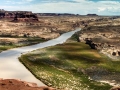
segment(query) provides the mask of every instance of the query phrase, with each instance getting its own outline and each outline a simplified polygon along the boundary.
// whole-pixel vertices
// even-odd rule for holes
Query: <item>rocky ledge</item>
[[[119,60],[120,58],[120,29],[119,31],[120,27],[120,17],[101,17],[101,18],[94,20],[96,21],[91,22],[87,25],[88,26],[84,28],[79,35],[79,39],[81,39],[78,41],[85,42],[87,44],[89,44],[92,49],[96,49],[100,51],[102,53],[106,55],[111,58],[113,59],[111,60]]]
[[[120,90],[120,87],[114,87],[109,90]]]
[[[38,84],[34,83],[28,82],[15,79],[2,79],[1,77],[0,82],[0,90],[56,90],[53,88],[45,86],[42,86],[40,87],[36,85]]]
[[[120,30],[119,32],[120,26],[118,25],[119,26],[110,25],[112,26],[106,25],[108,26],[92,26],[85,28],[83,29],[85,30],[82,30],[79,36],[80,36],[79,39],[81,42],[85,42],[86,44],[90,44],[89,45],[92,49],[96,49],[100,51],[100,52],[105,54],[111,58],[116,59],[116,60],[119,59],[120,55],[120,42],[119,44],[120,40]]]

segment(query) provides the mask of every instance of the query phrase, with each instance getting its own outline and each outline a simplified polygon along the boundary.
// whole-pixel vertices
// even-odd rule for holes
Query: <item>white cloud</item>
[[[15,5],[18,4],[18,5],[21,4],[26,4],[31,2],[35,0],[6,0],[5,3],[10,5],[11,4]]]
[[[90,13],[94,13],[102,15],[107,14],[105,15],[109,14],[113,15],[114,14],[120,14],[120,5],[119,7],[120,3],[117,1],[102,1],[96,2],[85,0],[71,0],[74,2],[72,2],[69,0],[65,1],[67,0],[63,1],[65,0],[56,1],[58,0],[49,0],[43,1],[46,3],[40,3],[28,5],[27,3],[29,3],[33,1],[34,0],[23,0],[25,2],[22,2],[22,0],[19,0],[18,2],[13,2],[13,3],[18,5],[9,5],[10,8],[7,9],[11,10],[27,10],[35,12],[42,13],[42,12],[45,13],[49,12],[50,13],[71,13],[80,14],[82,15]],[[18,4],[20,4],[22,5],[23,3],[27,5],[24,5],[20,7]],[[12,0],[6,0],[9,2]],[[6,10],[8,6],[5,8]],[[72,3],[75,2],[77,3]],[[1,5],[0,7],[2,7]],[[51,1],[53,2],[50,2]]]
[[[106,10],[106,8],[102,7],[98,7],[98,12],[101,12]]]
[[[33,0],[21,0],[25,2],[31,2],[35,0]]]
[[[105,14],[108,15],[106,14],[116,15],[120,15],[120,6],[119,8],[120,2],[116,1],[101,1],[96,4],[99,4],[98,8],[97,6],[98,12],[98,14]]]
[[[84,2],[84,4],[82,3],[78,3],[64,2],[59,2],[57,3],[45,3],[39,4],[31,5],[25,8],[28,10],[33,10],[35,12],[47,12],[45,13],[50,12],[55,12],[60,13],[58,12],[63,13],[75,13],[78,14],[76,13],[82,14],[86,14],[90,12],[92,13],[92,9],[94,13],[95,8],[94,10],[94,7],[88,6],[91,4],[88,2]]]

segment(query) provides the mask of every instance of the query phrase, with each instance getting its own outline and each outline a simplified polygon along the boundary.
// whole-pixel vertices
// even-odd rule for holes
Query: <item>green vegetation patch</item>
[[[57,90],[108,90],[112,87],[110,85],[106,84],[105,84],[88,79],[88,76],[83,72],[88,68],[90,68],[94,66],[98,67],[102,67],[110,71],[114,71],[117,69],[115,68],[120,68],[120,66],[117,65],[111,61],[110,62],[109,58],[103,55],[98,53],[97,51],[92,49],[87,45],[83,43],[77,42],[70,42],[72,43],[66,42],[68,43],[61,44],[54,46],[49,47],[42,49],[36,50],[32,52],[25,55],[23,55],[19,58],[22,63],[39,79],[43,82],[49,86],[51,86],[57,88]],[[115,67],[112,66],[116,65]],[[119,72],[119,69],[118,70]]]

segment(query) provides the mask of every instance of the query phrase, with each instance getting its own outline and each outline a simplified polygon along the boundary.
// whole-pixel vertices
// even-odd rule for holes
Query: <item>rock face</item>
[[[89,45],[92,49],[96,49],[105,54],[110,56],[111,57],[115,57],[113,56],[119,57],[120,55],[120,42],[119,44],[120,40],[119,41],[120,37],[120,30],[119,32],[120,27],[119,25],[117,26],[93,26],[87,27],[82,30],[80,34],[80,37],[79,38],[81,42],[85,42],[86,44],[90,44]]]
[[[120,90],[120,87],[114,87],[109,90]]]
[[[46,87],[48,86],[44,87],[46,86],[42,87],[38,87],[36,83],[32,83],[18,80],[12,79],[0,79],[0,90],[55,90],[54,88]]]
[[[12,21],[18,21],[29,22],[38,21],[38,18],[36,14],[34,14],[30,11],[6,11],[2,10],[1,12],[0,10],[0,18],[13,19]]]

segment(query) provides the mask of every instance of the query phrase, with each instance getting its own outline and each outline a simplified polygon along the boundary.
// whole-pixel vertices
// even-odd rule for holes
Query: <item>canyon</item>
[[[58,14],[50,13],[52,14],[42,13],[33,13],[30,11],[4,11],[4,10],[0,12],[0,48],[1,53],[3,51],[2,48],[4,48],[7,46],[12,46],[16,45],[18,47],[23,45],[23,46],[32,44],[36,44],[40,42],[39,39],[45,41],[47,41],[53,39],[53,40],[58,37],[62,35],[63,33],[75,30],[76,28],[80,28],[83,29],[79,32],[77,32],[77,40],[78,42],[82,42],[88,44],[92,49],[96,49],[97,50],[101,53],[106,55],[111,58],[113,58],[111,60],[115,61],[119,61],[120,57],[120,43],[119,45],[120,39],[120,30],[119,32],[120,26],[120,17],[116,16],[100,16],[92,14],[84,15],[85,16],[80,15],[66,14]],[[43,87],[44,88],[39,87],[35,84],[28,83],[20,80],[12,79],[13,80],[9,79],[0,79],[0,88],[4,88],[1,90],[6,90],[5,87],[6,85],[6,88],[11,87],[11,88],[17,84],[14,83],[19,83],[16,85],[20,85],[21,84],[20,88],[24,86],[24,89],[27,90],[27,89],[32,90],[54,90],[53,88]],[[94,71],[93,68],[95,67],[91,68],[88,68],[88,71],[86,70],[87,75],[90,76],[92,71],[93,70],[93,75],[95,72],[95,70],[100,70],[96,66]],[[102,72],[106,71],[104,70],[104,68]],[[119,75],[119,73],[118,73],[115,75]],[[32,88],[35,87],[34,89],[29,89]],[[36,42],[32,42],[35,41],[36,39]],[[114,90],[114,87],[113,89],[110,90]],[[49,42],[48,45],[49,47]],[[20,83],[25,83],[23,84]]]

